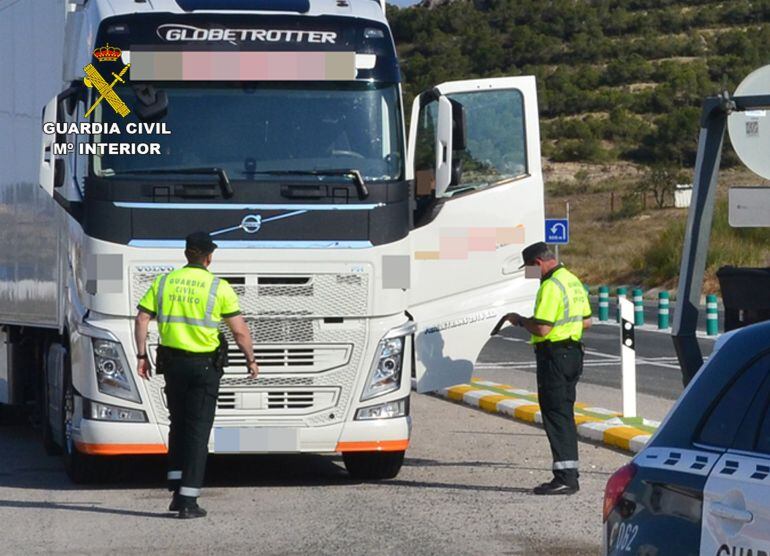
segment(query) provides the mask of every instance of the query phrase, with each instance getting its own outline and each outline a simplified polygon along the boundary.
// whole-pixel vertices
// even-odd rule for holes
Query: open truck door
[[[418,96],[413,103],[409,140],[408,169],[414,172],[416,205],[412,234],[412,286],[409,292],[409,310],[417,324],[415,377],[417,392],[433,391],[470,380],[478,356],[497,320],[507,312],[531,313],[538,283],[524,278],[520,251],[528,244],[544,239],[544,208],[536,86],[534,76],[446,82]]]

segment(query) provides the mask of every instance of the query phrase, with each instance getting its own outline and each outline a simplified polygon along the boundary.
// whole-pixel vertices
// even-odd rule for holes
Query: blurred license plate
[[[273,452],[299,452],[299,447],[298,429],[269,427],[239,428],[235,427],[214,427],[214,453]]]

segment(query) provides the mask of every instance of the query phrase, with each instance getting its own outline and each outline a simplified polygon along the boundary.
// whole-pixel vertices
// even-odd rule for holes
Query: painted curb
[[[503,415],[532,424],[543,424],[536,393],[485,380],[472,380],[470,384],[460,384],[442,390],[436,393],[441,397],[492,413]],[[660,422],[639,418],[631,418],[625,419],[617,412],[598,407],[594,407],[578,402],[575,406],[575,420],[580,438],[636,453],[642,449],[659,426]]]

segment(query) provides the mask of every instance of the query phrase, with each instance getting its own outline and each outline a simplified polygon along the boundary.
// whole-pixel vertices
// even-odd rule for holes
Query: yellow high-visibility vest
[[[564,267],[559,267],[541,283],[537,296],[535,310],[533,317],[538,323],[552,325],[551,331],[545,337],[531,335],[531,343],[535,344],[547,341],[555,342],[570,339],[578,342],[583,336],[583,319],[591,317],[591,310],[587,293],[583,284],[578,278]]]
[[[157,318],[161,345],[196,353],[205,353],[215,351],[219,345],[218,334],[218,326],[222,319],[232,317],[240,314],[237,295],[226,280],[216,277],[201,265],[188,265],[165,275],[158,276],[139,303],[138,309]]]

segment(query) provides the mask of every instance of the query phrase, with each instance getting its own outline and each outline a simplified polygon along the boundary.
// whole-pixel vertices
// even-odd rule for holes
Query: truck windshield
[[[116,87],[116,92],[132,111],[123,119],[104,101],[94,110],[94,122],[119,123],[122,135],[93,135],[95,143],[135,142],[160,144],[160,155],[93,154],[91,169],[99,177],[109,177],[137,170],[212,167],[224,169],[232,180],[275,180],[277,174],[350,168],[358,171],[367,183],[402,179],[404,163],[398,85],[366,82],[284,83],[152,83],[156,91],[165,91],[168,97],[167,113],[156,122],[165,123],[166,135],[156,128],[150,133],[126,135],[127,124],[140,122],[136,109],[141,105],[130,85]],[[152,179],[152,174],[146,174],[142,179]]]

